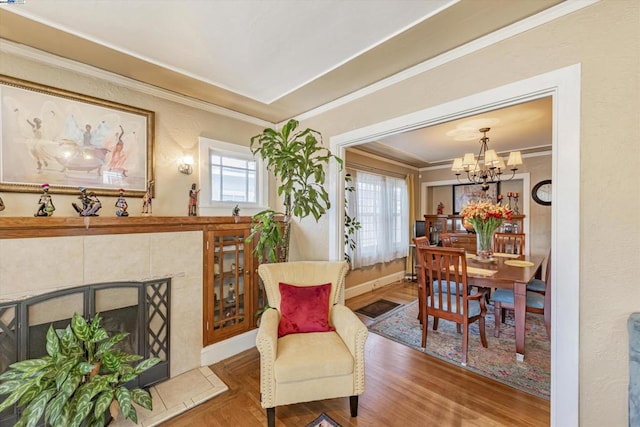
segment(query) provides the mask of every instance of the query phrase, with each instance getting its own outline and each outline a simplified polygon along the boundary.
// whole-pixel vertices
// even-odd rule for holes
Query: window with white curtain
[[[355,234],[356,250],[350,254],[354,268],[364,267],[383,262],[387,262],[406,256],[409,243],[408,228],[408,195],[405,180],[398,178],[369,173],[356,170],[350,170],[354,191],[347,194],[347,203],[350,215],[355,217],[362,226]]]

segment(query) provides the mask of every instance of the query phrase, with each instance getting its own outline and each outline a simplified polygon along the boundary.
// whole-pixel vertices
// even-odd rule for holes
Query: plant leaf
[[[94,416],[97,417],[101,414],[104,414],[112,401],[114,396],[113,392],[110,388],[109,390],[105,391],[100,394],[96,400],[94,410]]]
[[[47,354],[53,358],[55,358],[59,355],[60,349],[60,343],[57,335],[52,325],[50,325],[47,332],[46,337],[46,348]]]
[[[55,388],[51,387],[51,388],[41,391],[31,402],[25,409],[23,412],[19,423],[16,423],[16,426],[21,425],[20,423],[23,419],[28,421],[24,425],[30,427],[35,427],[43,414],[47,403],[55,393]]]
[[[142,407],[148,410],[152,411],[152,398],[149,392],[139,388],[134,388],[136,389],[131,390],[131,399],[136,403]]]
[[[85,341],[90,341],[91,337],[91,330],[85,319],[77,313],[74,313],[71,322],[71,328],[73,332],[80,340]]]
[[[154,366],[162,360],[156,357],[152,357],[154,358],[149,358],[139,363],[135,368],[135,372],[138,374]]]
[[[30,359],[14,363],[14,364],[10,365],[10,368],[21,371],[26,372],[34,372],[42,369],[48,365],[52,363],[51,358],[42,358],[40,359]]]
[[[135,410],[132,405],[130,392],[125,386],[121,386],[115,389],[115,394],[116,398],[120,407],[122,414],[127,418],[131,419],[130,415],[133,410],[135,415]]]
[[[4,410],[12,405],[19,400],[24,393],[32,386],[33,382],[31,381],[27,381],[22,383],[17,387],[13,391],[0,405],[0,412],[4,411]]]

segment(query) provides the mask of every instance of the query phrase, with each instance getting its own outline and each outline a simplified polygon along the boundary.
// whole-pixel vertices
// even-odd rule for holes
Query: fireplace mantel
[[[186,216],[174,217],[148,216],[118,217],[94,217],[0,217],[0,239],[15,238],[31,238],[73,236],[84,236],[114,234],[149,233],[203,230],[212,225],[221,226],[225,224],[250,223],[251,217],[238,217],[236,222],[233,217],[228,216],[208,217],[190,217]]]

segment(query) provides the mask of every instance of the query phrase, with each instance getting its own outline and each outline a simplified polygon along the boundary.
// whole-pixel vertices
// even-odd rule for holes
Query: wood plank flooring
[[[276,407],[276,425],[283,427],[304,427],[323,411],[343,426],[389,427],[438,426],[549,426],[550,406],[548,401],[509,387],[374,334],[370,334],[366,346],[366,391],[360,396],[358,418],[349,418],[349,398],[343,398]],[[229,386],[229,391],[161,425],[167,427],[200,426],[241,427],[266,426],[266,414],[259,401],[259,352],[254,348],[209,367]],[[355,310],[381,297],[396,302],[405,303],[418,298],[415,282],[400,282],[348,300],[346,305]],[[365,323],[371,323],[370,319],[361,317]]]

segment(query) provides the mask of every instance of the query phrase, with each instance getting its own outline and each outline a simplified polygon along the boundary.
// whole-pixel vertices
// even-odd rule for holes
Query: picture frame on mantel
[[[42,192],[41,185],[45,183],[49,184],[49,193],[77,194],[80,186],[98,195],[117,196],[123,188],[128,196],[144,196],[148,183],[154,181],[154,112],[98,98],[30,82],[0,74],[0,107],[1,121],[0,144],[0,191],[13,192]]]
[[[493,203],[497,203],[497,199],[499,192],[499,186],[500,182],[489,183],[489,188],[485,193],[482,189],[482,185],[473,183],[453,185],[453,211],[454,215],[458,215],[465,206],[472,201],[478,201],[484,199],[488,199]]]

